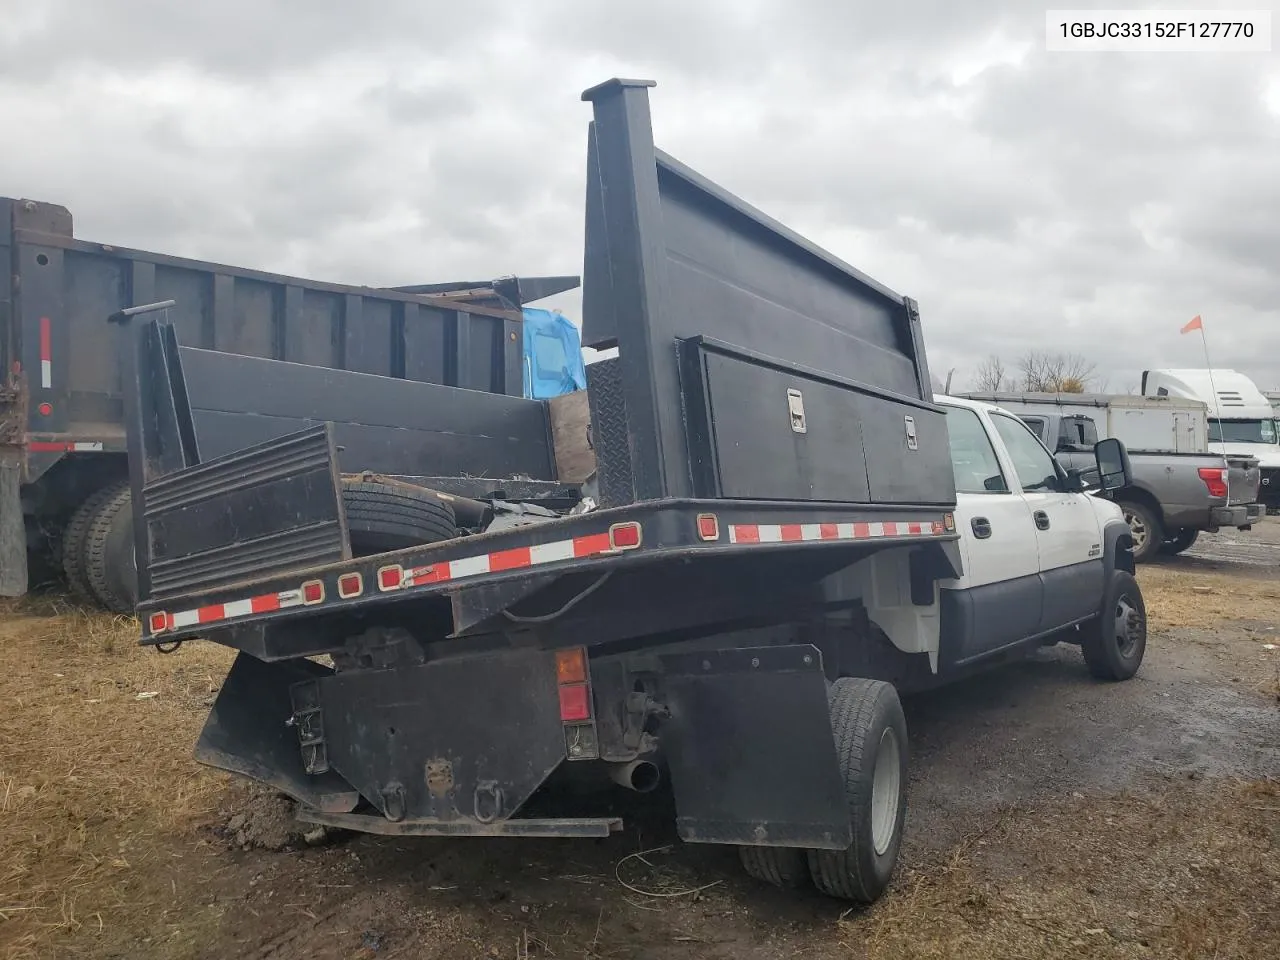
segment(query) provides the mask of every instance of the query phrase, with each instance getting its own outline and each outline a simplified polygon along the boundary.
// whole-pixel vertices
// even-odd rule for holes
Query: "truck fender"
[[[1115,570],[1123,570],[1131,574],[1135,573],[1135,564],[1132,552],[1133,542],[1128,525],[1122,519],[1108,521],[1102,529],[1104,567],[1108,581]]]

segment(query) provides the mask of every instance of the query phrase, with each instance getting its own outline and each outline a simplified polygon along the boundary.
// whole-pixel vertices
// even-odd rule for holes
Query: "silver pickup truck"
[[[1260,483],[1259,460],[1251,457],[1205,453],[1181,453],[1128,450],[1132,471],[1132,483],[1106,494],[1121,506],[1133,536],[1135,561],[1147,562],[1159,553],[1176,554],[1188,549],[1202,532],[1234,527],[1245,531],[1262,516],[1263,506],[1257,502]],[[1093,467],[1093,446],[1098,440],[1097,426],[1090,417],[1046,412],[1020,416],[1064,466],[1086,475]]]

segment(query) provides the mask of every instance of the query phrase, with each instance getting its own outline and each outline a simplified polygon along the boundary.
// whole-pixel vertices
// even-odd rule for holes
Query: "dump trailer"
[[[141,642],[172,654],[197,639],[239,651],[194,750],[198,761],[266,784],[295,799],[301,820],[380,835],[602,837],[622,828],[619,795],[669,790],[682,840],[735,846],[752,876],[786,887],[812,882],[833,896],[870,902],[886,888],[896,862],[906,806],[907,733],[898,690],[920,690],[1058,638],[1077,639],[1095,676],[1122,680],[1136,670],[1145,646],[1145,619],[1120,509],[1090,494],[1045,451],[1035,490],[1025,490],[991,411],[933,397],[917,306],[775,222],[653,145],[647,81],[613,80],[589,91],[583,343],[617,355],[587,366],[587,391],[545,401],[243,356],[185,344],[172,302],[119,311],[138,583]],[[392,534],[411,529],[417,543],[393,549],[355,542],[346,485],[368,480],[358,449],[375,411],[395,411],[402,450],[423,450],[431,471],[377,475]],[[959,453],[985,477],[957,530],[957,482],[947,418],[968,416]],[[1125,482],[1123,445],[1108,439],[1096,451],[1101,488]],[[239,418],[207,416],[226,383],[244,398]],[[273,410],[272,435],[246,445],[240,422]],[[565,429],[566,416],[563,403],[584,402],[590,430]],[[593,467],[567,483],[564,465],[589,457]],[[979,461],[986,442],[1000,462],[995,479]],[[1038,552],[1037,537],[1063,539]]]
[[[171,318],[184,343],[211,350],[508,396],[521,396],[526,375],[522,329],[522,305],[578,286],[579,277],[508,277],[381,289],[307,280],[85,241],[74,236],[71,212],[57,204],[0,197],[0,260],[6,267],[0,286],[0,357],[6,380],[0,387],[0,595],[23,595],[32,579],[65,578],[78,597],[121,611],[131,610],[134,598],[126,538],[130,515],[117,332],[101,323],[103,316],[134,305],[174,299]],[[370,469],[415,468],[396,459],[393,421],[370,422],[385,429],[362,436],[371,446],[359,452]],[[229,384],[208,414],[212,419],[234,417],[247,410]],[[262,436],[266,418],[236,420],[246,443]]]

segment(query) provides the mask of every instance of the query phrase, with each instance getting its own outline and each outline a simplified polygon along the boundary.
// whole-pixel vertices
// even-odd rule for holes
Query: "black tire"
[[[1149,561],[1157,555],[1164,541],[1163,523],[1155,510],[1143,503],[1136,501],[1123,501],[1119,503],[1124,513],[1124,519],[1129,526],[1133,542],[1133,557],[1136,564]]]
[[[425,489],[360,480],[343,480],[343,497],[352,548],[357,557],[451,539],[458,535],[453,508],[436,494]]]
[[[1178,555],[1191,547],[1197,541],[1200,531],[1193,529],[1184,529],[1177,532],[1176,536],[1164,542],[1161,546],[1161,553],[1168,555]]]
[[[104,505],[118,495],[121,490],[127,490],[127,481],[122,480],[107,485],[91,494],[72,514],[64,530],[61,545],[61,557],[63,573],[72,595],[82,602],[97,603],[96,597],[87,575],[85,546],[90,526]]]
[[[107,610],[117,613],[133,613],[136,605],[137,587],[130,490],[126,487],[100,507],[90,525],[84,543],[84,574],[96,598]]]
[[[1097,679],[1116,682],[1127,680],[1136,674],[1143,660],[1147,639],[1147,622],[1145,604],[1139,584],[1132,574],[1118,569],[1112,573],[1098,617],[1082,627],[1081,648],[1088,670]]]
[[[793,848],[742,846],[738,848],[741,863],[746,873],[754,879],[782,889],[794,890],[807,887],[811,880],[805,851]]]
[[[816,887],[830,896],[861,903],[872,903],[881,896],[891,880],[900,849],[905,816],[908,745],[906,723],[897,692],[890,683],[858,678],[841,678],[830,687],[829,705],[853,834],[852,844],[844,851],[808,850],[809,869]],[[896,802],[891,791],[877,795],[877,766],[883,756],[885,775],[896,777]],[[883,818],[878,832],[876,828],[877,800]]]

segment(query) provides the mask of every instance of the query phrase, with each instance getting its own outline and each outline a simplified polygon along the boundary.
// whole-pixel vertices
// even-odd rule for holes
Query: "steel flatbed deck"
[[[231,624],[263,623],[282,616],[360,611],[377,604],[456,593],[460,589],[519,580],[532,572],[561,575],[610,570],[626,566],[709,557],[866,545],[957,541],[952,513],[933,508],[875,507],[851,510],[849,505],[783,504],[713,500],[674,500],[606,509],[520,528],[325,564],[182,596],[176,603],[153,599],[138,608],[144,627],[144,643],[159,644],[201,636]]]

